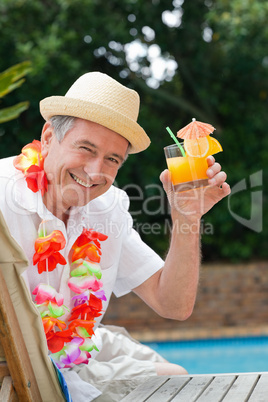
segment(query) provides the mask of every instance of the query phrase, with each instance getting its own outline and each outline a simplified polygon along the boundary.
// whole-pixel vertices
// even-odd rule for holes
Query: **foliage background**
[[[96,70],[104,72],[139,92],[141,99],[140,123],[151,137],[152,143],[146,153],[130,156],[118,176],[118,185],[124,188],[130,183],[138,183],[144,190],[144,198],[140,197],[134,187],[128,189],[132,202],[131,208],[135,220],[145,224],[161,223],[162,231],[156,235],[141,229],[140,235],[157,251],[163,255],[168,243],[168,236],[164,234],[164,225],[168,217],[167,207],[160,213],[145,214],[142,210],[146,199],[151,211],[159,211],[159,174],[166,167],[162,148],[171,142],[165,128],[168,124],[174,132],[190,122],[192,117],[212,124],[217,128],[215,136],[222,144],[224,152],[216,156],[227,173],[231,187],[245,178],[248,188],[223,201],[206,216],[204,223],[212,225],[214,234],[203,234],[203,254],[206,261],[223,259],[231,261],[268,258],[267,237],[267,190],[263,187],[267,180],[268,137],[267,130],[268,60],[267,48],[268,32],[268,3],[264,0],[150,0],[112,0],[104,3],[98,0],[1,0],[0,7],[0,71],[25,60],[32,61],[32,71],[21,88],[1,100],[0,107],[7,107],[26,99],[30,101],[30,107],[19,119],[0,125],[0,157],[5,157],[19,153],[22,146],[40,136],[43,120],[39,113],[39,101],[47,96],[64,94],[77,77],[86,72]],[[263,198],[263,209],[262,230],[258,233],[244,226],[232,217],[231,211],[246,219],[250,219],[252,206],[251,191],[261,191]],[[250,189],[250,175],[262,170],[263,185]],[[165,68],[160,75],[160,66],[155,72],[153,54],[165,62]],[[130,42],[137,51],[134,61],[128,51]]]

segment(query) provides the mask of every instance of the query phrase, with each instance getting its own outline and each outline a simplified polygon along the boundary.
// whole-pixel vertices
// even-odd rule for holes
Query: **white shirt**
[[[31,293],[39,283],[47,283],[47,273],[38,274],[37,266],[33,266],[32,260],[34,252],[34,243],[38,236],[38,227],[44,219],[48,235],[53,230],[61,230],[66,240],[66,246],[61,252],[68,263],[64,266],[58,265],[54,271],[49,273],[49,284],[64,295],[64,305],[70,308],[71,291],[67,285],[70,273],[70,267],[68,261],[68,256],[71,248],[75,241],[81,233],[84,227],[93,229],[108,236],[107,240],[101,242],[101,262],[103,288],[107,299],[103,304],[103,310],[106,311],[112,291],[118,297],[124,295],[145,281],[163,266],[163,260],[150,248],[143,242],[138,234],[132,227],[132,219],[128,211],[129,205],[129,199],[125,192],[113,186],[103,195],[95,199],[83,207],[72,208],[69,216],[67,227],[47,209],[43,203],[40,192],[34,193],[28,187],[23,174],[13,167],[13,157],[0,160],[0,207],[12,235],[25,252],[30,265],[23,275]],[[103,317],[98,317],[96,321],[96,327]]]

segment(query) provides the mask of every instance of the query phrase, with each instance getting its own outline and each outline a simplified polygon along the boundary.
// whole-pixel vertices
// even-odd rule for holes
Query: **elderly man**
[[[161,316],[184,321],[191,315],[194,306],[199,276],[200,254],[200,236],[192,227],[199,227],[201,217],[231,191],[226,181],[226,175],[212,156],[208,158],[209,187],[205,190],[195,190],[195,197],[189,197],[186,193],[173,193],[169,172],[165,170],[160,177],[169,200],[173,227],[169,251],[164,261],[142,241],[132,227],[132,220],[128,211],[129,199],[123,191],[113,186],[118,170],[129,154],[145,150],[151,144],[148,136],[138,124],[139,98],[136,92],[123,86],[108,76],[98,72],[91,72],[80,77],[64,96],[53,96],[40,101],[40,111],[46,121],[43,127],[40,144],[37,140],[24,148],[20,156],[1,160],[1,184],[0,207],[12,234],[25,252],[30,264],[24,275],[24,279],[42,316],[49,349],[58,366],[67,378],[74,400],[90,400],[80,381],[91,383],[103,392],[102,400],[118,400],[141,380],[153,375],[187,373],[182,367],[169,363],[148,348],[136,342],[126,333],[117,328],[97,328],[112,292],[118,297],[133,291]],[[71,378],[77,378],[79,374],[79,392]],[[182,224],[185,229],[180,233],[179,229]],[[116,224],[120,230],[113,230]]]

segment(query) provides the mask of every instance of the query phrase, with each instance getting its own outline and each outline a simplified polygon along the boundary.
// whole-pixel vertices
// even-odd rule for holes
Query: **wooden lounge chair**
[[[48,355],[47,345],[41,318],[32,300],[21,275],[28,265],[28,261],[23,251],[11,235],[0,210],[0,380],[1,384],[0,393],[0,401],[29,401],[62,402],[66,400],[64,396],[53,364]]]
[[[0,400],[13,400],[17,396],[19,400],[30,401],[41,401],[41,397],[34,373],[19,325],[4,278],[0,271],[0,341],[5,360],[0,363],[0,380],[2,384],[0,391]]]

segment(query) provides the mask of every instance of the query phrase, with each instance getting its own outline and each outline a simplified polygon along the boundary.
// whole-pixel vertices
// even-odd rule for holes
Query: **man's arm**
[[[209,179],[210,186],[193,191],[180,193],[174,193],[171,187],[171,183],[169,171],[165,170],[160,177],[169,200],[171,211],[171,215],[173,226],[171,236],[170,247],[165,262],[164,267],[142,284],[133,290],[140,297],[153,309],[162,316],[169,318],[180,320],[185,320],[191,315],[195,302],[199,278],[200,254],[200,223],[201,217],[215,205],[219,201],[230,193],[230,186],[225,182],[226,174],[221,171],[221,167],[211,155],[208,159],[209,168],[207,172]]]

